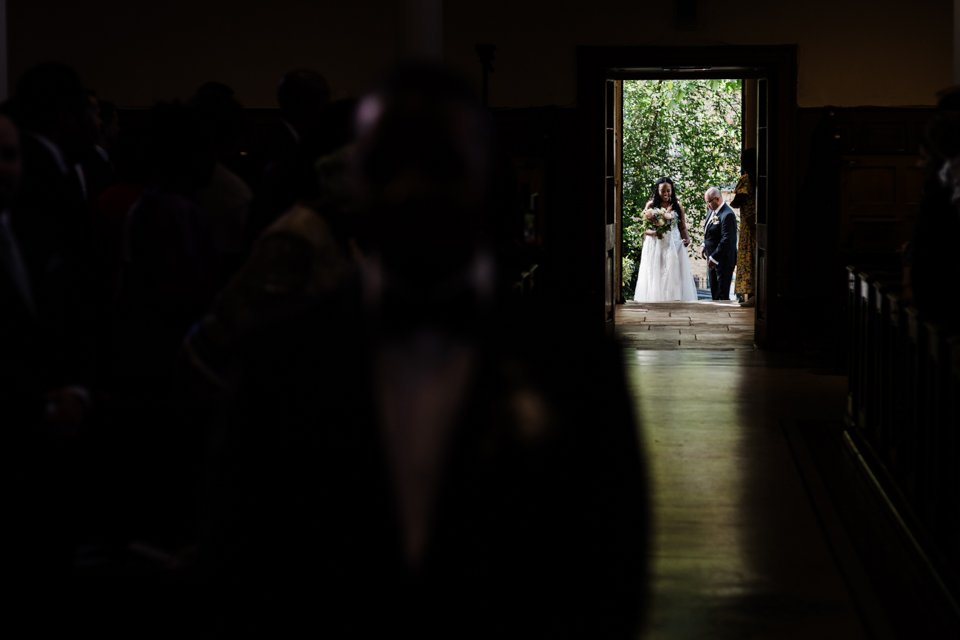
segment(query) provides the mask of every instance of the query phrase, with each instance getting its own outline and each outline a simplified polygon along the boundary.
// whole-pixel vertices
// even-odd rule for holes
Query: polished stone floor
[[[752,311],[731,303],[703,303],[644,305],[630,303],[618,309],[618,334],[628,352],[626,359],[650,469],[653,503],[652,596],[645,639],[664,640],[751,638],[828,640],[890,637],[882,615],[838,524],[804,447],[803,424],[842,417],[847,378],[818,370],[794,357],[776,356],[752,348]]]

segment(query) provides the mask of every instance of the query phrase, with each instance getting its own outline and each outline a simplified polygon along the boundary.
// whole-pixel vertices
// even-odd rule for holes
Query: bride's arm
[[[648,209],[653,207],[653,199],[650,199],[650,201],[649,199],[644,207],[644,210]],[[648,229],[643,233],[648,236],[654,236],[657,234],[653,231]]]

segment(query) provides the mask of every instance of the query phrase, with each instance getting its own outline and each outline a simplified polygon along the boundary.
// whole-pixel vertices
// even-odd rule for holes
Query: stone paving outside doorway
[[[735,301],[705,301],[681,303],[640,303],[629,301],[617,307],[616,332],[625,347],[641,350],[710,350],[725,351],[754,350],[754,327],[755,309],[751,307],[742,307]]]

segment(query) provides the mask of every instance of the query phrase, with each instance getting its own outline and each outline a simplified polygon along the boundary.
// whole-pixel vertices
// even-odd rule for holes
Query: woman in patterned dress
[[[756,150],[752,148],[742,150],[741,156],[742,173],[735,188],[735,197],[731,203],[732,207],[739,209],[740,218],[735,283],[735,294],[743,306],[752,306],[754,302],[754,282],[753,277],[755,249],[756,210],[755,203],[755,184]]]

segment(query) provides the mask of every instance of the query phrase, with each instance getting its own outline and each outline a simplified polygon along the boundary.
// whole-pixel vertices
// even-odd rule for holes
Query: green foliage
[[[711,186],[734,188],[740,173],[741,123],[741,79],[714,79],[682,80],[662,79],[623,81],[623,266],[624,297],[631,298],[642,244],[642,225],[634,220],[651,196],[653,184],[659,177],[666,176],[672,179],[684,210],[691,237],[691,256],[702,241],[702,226],[706,212],[702,194]]]

